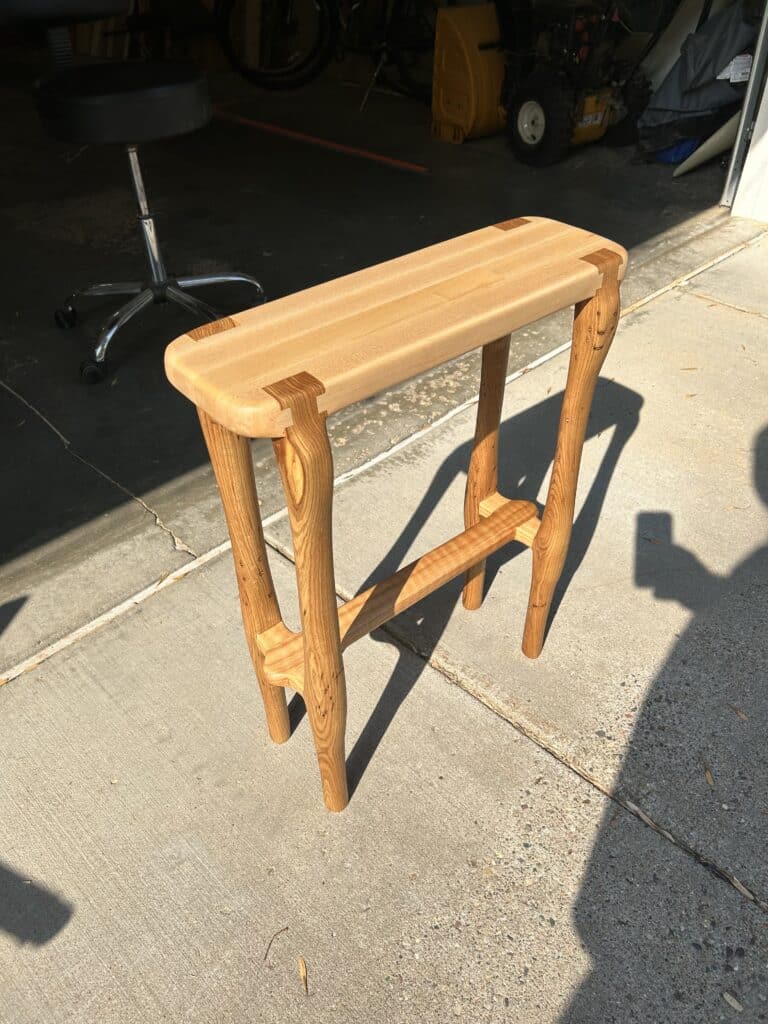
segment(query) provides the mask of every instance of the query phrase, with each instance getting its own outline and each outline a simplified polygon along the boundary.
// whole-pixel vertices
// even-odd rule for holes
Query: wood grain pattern
[[[549,611],[556,586],[565,563],[572,527],[578,474],[588,418],[599,372],[609,349],[617,326],[620,307],[619,284],[620,259],[612,250],[600,250],[584,258],[599,270],[604,282],[594,297],[578,304],[575,310],[571,354],[550,484],[540,527],[533,542],[533,572],[522,646],[525,656],[536,658],[541,653]]]
[[[285,435],[273,442],[285,492],[293,539],[303,642],[303,694],[316,748],[325,804],[330,811],[342,811],[348,802],[345,754],[346,690],[339,631],[333,563],[332,526],[333,466],[324,415],[317,411],[317,399],[322,393],[322,384],[306,373],[269,385],[266,390],[280,405],[291,413],[292,422]]]
[[[529,219],[520,217],[495,224],[494,227],[503,231],[508,231],[529,223]]]
[[[201,340],[231,329],[237,326],[235,322],[230,316],[226,316],[214,321],[205,323],[187,332],[187,335],[195,341]]]
[[[172,383],[215,420],[242,436],[282,437],[291,420],[290,411],[281,406],[267,385],[306,371],[324,383],[324,393],[318,398],[319,411],[334,412],[566,306],[591,298],[602,284],[601,270],[583,258],[603,247],[617,254],[620,277],[627,259],[623,248],[586,231],[543,218],[521,218],[511,231],[491,226],[232,316],[235,325],[222,334],[193,339],[187,334],[170,344],[166,352],[166,371]]]
[[[475,526],[481,519],[480,503],[498,490],[498,436],[511,338],[507,337],[485,345],[482,352],[481,376],[474,441],[468,469],[464,505],[464,520],[466,529]],[[468,569],[463,590],[463,606],[470,610],[478,609],[482,605],[485,576],[485,559]]]
[[[528,520],[517,528],[514,539],[517,542],[531,546],[540,526],[540,519],[536,516]],[[481,517],[488,517],[507,504],[510,499],[495,491],[481,501],[479,509]]]
[[[338,609],[339,629],[342,650],[413,605],[463,572],[480,558],[485,558],[511,541],[537,521],[537,508],[532,502],[505,500],[496,510],[470,529],[444,543],[347,602]],[[287,679],[296,689],[301,689],[303,680],[302,662],[304,641],[302,635],[273,632],[269,636],[259,637],[267,677],[276,683]]]
[[[257,636],[282,621],[265,548],[248,439],[233,434],[210,419],[204,411],[198,410],[202,429],[219,489],[230,536],[246,639],[261,690],[270,737],[277,743],[284,743],[291,736],[285,692],[268,683],[263,668],[263,657],[257,642]]]

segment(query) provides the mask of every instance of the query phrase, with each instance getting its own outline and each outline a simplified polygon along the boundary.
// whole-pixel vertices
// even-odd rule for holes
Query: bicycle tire
[[[290,65],[266,68],[251,66],[243,61],[236,45],[232,21],[241,0],[218,0],[215,10],[216,30],[219,43],[230,65],[246,80],[265,89],[286,90],[297,88],[316,78],[330,62],[336,53],[340,31],[339,11],[335,0],[311,0],[317,12],[317,29],[313,39],[300,59]]]

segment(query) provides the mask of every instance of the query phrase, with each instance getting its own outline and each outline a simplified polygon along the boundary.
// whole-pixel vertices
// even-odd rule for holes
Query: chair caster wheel
[[[91,385],[96,384],[104,380],[107,372],[106,363],[100,363],[92,359],[87,359],[81,363],[80,370],[80,374],[82,382],[87,385]]]
[[[55,310],[54,315],[55,324],[61,329],[69,329],[75,326],[78,318],[76,309],[72,305],[67,305]]]

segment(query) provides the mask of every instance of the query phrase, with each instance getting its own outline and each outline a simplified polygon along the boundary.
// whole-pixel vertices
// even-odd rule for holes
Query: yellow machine
[[[584,95],[577,107],[575,113],[573,134],[571,138],[571,145],[577,145],[598,140],[602,137],[613,122],[619,99],[616,89],[609,85],[595,92]]]
[[[500,132],[506,126],[512,148],[521,161],[542,166],[562,158],[570,147],[596,141],[628,111],[621,87],[612,76],[611,54],[617,51],[606,34],[612,32],[612,23],[598,13],[575,14],[552,19],[537,37],[531,59],[539,62],[533,72],[520,81],[505,76],[509,54],[502,45],[495,3],[438,8],[433,78],[432,129],[435,138],[456,143]],[[559,66],[555,58],[558,54],[567,56]]]
[[[503,131],[505,114],[500,102],[505,70],[505,58],[499,46],[499,28],[495,5],[489,3],[477,5],[439,8],[437,15],[433,78],[432,131],[435,138],[459,144],[466,139],[496,134]]]

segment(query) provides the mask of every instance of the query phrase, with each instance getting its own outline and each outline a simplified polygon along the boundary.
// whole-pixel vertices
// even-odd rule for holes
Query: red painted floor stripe
[[[246,117],[217,107],[215,113],[220,118],[253,127],[259,130],[334,151],[380,163],[398,169],[420,174],[430,174],[429,167],[401,160],[361,148],[350,146],[270,123]]]

